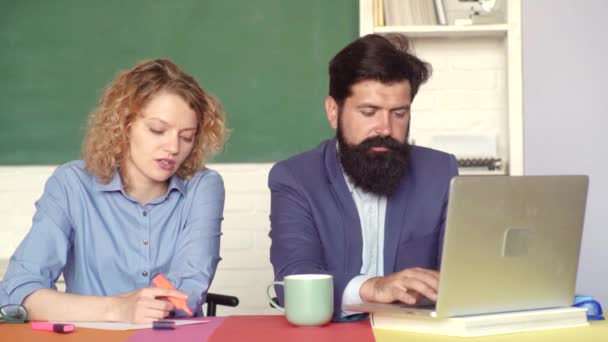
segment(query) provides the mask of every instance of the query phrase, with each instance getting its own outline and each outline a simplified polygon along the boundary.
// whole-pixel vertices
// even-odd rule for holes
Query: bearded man
[[[407,38],[399,35],[386,36],[368,35],[349,44],[329,62],[329,94],[324,101],[328,122],[336,131],[336,138],[324,141],[314,149],[277,163],[270,171],[268,184],[271,191],[271,257],[276,281],[293,274],[332,274],[334,281],[334,320],[344,319],[349,313],[342,310],[342,305],[365,302],[388,303],[398,301],[412,305],[423,299],[436,301],[439,282],[439,270],[450,179],[458,173],[457,162],[453,155],[408,144],[411,104],[420,87],[430,76],[430,66],[409,52]],[[282,288],[276,287],[279,302],[283,302]]]

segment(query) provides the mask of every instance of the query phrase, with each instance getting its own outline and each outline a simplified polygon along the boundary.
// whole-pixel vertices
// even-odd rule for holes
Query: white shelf
[[[375,0],[359,0],[359,36],[375,33],[380,34],[401,33],[411,38],[422,40],[420,46],[425,47],[431,52],[435,49],[440,49],[444,44],[451,47],[462,42],[464,49],[470,53],[468,38],[490,38],[481,40],[496,41],[493,51],[506,55],[506,79],[496,88],[506,99],[506,104],[499,114],[505,116],[498,119],[497,128],[501,147],[498,155],[504,162],[503,170],[492,171],[484,170],[475,171],[471,170],[464,171],[463,174],[496,174],[523,175],[523,113],[521,37],[521,0],[505,0],[505,17],[504,22],[496,24],[452,25],[418,25],[396,26],[375,26],[374,14],[377,9]],[[448,0],[454,2],[458,0]]]
[[[508,24],[494,24],[490,25],[472,25],[466,26],[444,25],[415,25],[409,26],[378,26],[373,28],[374,33],[389,33],[393,32],[404,33],[411,37],[435,37],[439,38],[448,37],[484,37],[482,36],[497,37],[507,37],[508,28]]]

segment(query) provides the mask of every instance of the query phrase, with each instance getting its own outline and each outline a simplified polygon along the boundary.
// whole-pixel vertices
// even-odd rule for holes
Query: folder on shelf
[[[447,16],[444,5],[443,0],[434,0],[434,7],[437,20],[437,24],[442,25],[447,25]]]

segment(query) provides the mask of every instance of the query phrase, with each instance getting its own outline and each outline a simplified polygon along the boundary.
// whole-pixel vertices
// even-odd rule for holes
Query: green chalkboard
[[[142,59],[170,58],[198,80],[203,87],[220,98],[225,107],[232,134],[223,152],[213,162],[272,162],[311,148],[332,134],[324,115],[323,100],[327,92],[327,62],[336,52],[358,35],[358,2],[354,0],[110,0],[99,1],[69,0],[37,1],[29,0],[0,0],[0,165],[57,164],[80,157],[80,147],[88,113],[92,111],[105,85],[113,79],[119,70],[127,69]]]

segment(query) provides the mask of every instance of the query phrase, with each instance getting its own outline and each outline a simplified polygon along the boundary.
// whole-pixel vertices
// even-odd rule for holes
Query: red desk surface
[[[283,341],[288,342],[307,341],[320,342],[329,341],[334,342],[347,340],[351,342],[363,341],[368,342],[375,341],[369,322],[331,323],[322,327],[296,327],[287,322],[284,316],[230,316],[228,317],[212,317],[200,318],[211,322],[200,324],[177,326],[175,330],[156,330],[148,329],[124,331],[113,331],[93,329],[77,328],[74,333],[62,334],[50,332],[33,331],[29,323],[22,323],[0,324],[0,341],[5,342],[37,341],[44,342],[48,341],[75,342],[119,341],[134,342],[158,342],[162,341],[177,342],[188,342],[192,341],[201,342],[209,341],[213,342],[234,341]]]
[[[36,341],[69,342],[125,341],[130,342],[148,342],[167,341],[171,342],[208,341],[216,342],[231,341],[279,341],[283,342],[300,341],[322,342],[327,341],[337,342],[375,341],[369,322],[333,323],[323,327],[303,328],[293,326],[287,322],[284,316],[230,316],[228,317],[218,317],[202,318],[211,322],[195,325],[179,326],[174,330],[163,331],[150,329],[126,331],[113,331],[79,328],[73,333],[63,334],[49,332],[33,331],[30,324],[17,323],[0,324],[0,342]],[[608,321],[595,321],[588,327],[548,330],[505,335],[490,336],[470,339],[444,336],[419,334],[385,330],[377,330],[375,336],[378,341],[390,342],[415,341],[490,341],[495,342],[550,341],[585,342],[608,341]]]
[[[374,338],[369,321],[342,323],[331,323],[321,327],[298,327],[289,323],[284,316],[231,316],[226,318],[210,337],[209,342],[238,341],[279,341],[292,342],[305,341],[324,342],[347,341],[358,341],[373,342]]]

